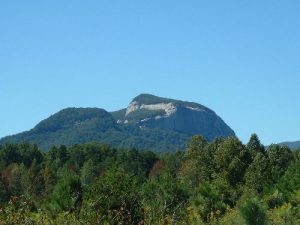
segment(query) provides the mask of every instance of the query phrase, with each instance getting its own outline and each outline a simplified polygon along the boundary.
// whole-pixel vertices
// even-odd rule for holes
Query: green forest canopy
[[[252,135],[249,142],[245,145],[235,137],[224,139],[219,138],[209,143],[201,136],[194,136],[189,142],[184,152],[166,153],[156,153],[149,151],[139,151],[135,149],[117,149],[107,145],[91,143],[76,145],[68,148],[64,146],[53,147],[47,152],[40,151],[36,145],[24,143],[18,144],[8,144],[0,146],[0,169],[1,173],[0,186],[0,224],[250,224],[300,224],[300,156],[299,151],[292,152],[288,147],[272,145],[266,150],[261,144],[257,135]]]

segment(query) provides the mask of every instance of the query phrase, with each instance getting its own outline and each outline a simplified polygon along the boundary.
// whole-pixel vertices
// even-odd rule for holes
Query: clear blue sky
[[[71,106],[82,107],[100,107],[112,111],[127,106],[131,99],[141,93],[150,93],[161,96],[198,102],[212,108],[233,128],[240,139],[246,143],[251,133],[256,132],[265,144],[289,140],[300,140],[300,106],[299,101],[300,77],[300,0],[264,0],[207,1],[197,0],[186,1],[162,0],[118,0],[114,1],[108,0],[67,0],[37,1],[0,1],[0,137],[26,130],[32,128],[36,123],[63,108]]]

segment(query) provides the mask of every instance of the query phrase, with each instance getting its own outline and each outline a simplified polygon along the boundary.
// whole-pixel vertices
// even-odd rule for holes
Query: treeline
[[[255,224],[259,225],[270,224],[300,224],[300,156],[299,151],[292,152],[289,148],[276,145],[272,145],[267,149],[261,144],[258,137],[254,133],[246,145],[236,138],[217,139],[209,144],[202,136],[195,136],[189,142],[184,152],[166,153],[156,153],[149,151],[139,151],[135,149],[117,149],[107,145],[93,143],[77,145],[68,148],[64,146],[53,147],[47,152],[40,151],[36,145],[24,143],[20,144],[7,144],[0,147],[0,224],[126,224],[199,224],[230,225]]]

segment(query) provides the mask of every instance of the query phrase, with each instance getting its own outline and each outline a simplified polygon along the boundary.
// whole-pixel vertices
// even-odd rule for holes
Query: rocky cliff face
[[[118,123],[134,123],[138,124],[140,128],[146,127],[149,128],[155,128],[182,133],[192,136],[198,134],[205,136],[208,140],[212,140],[217,137],[226,137],[235,135],[234,131],[213,111],[202,105],[195,103],[163,98],[146,94],[142,94],[134,99],[124,111],[123,118],[119,118]]]

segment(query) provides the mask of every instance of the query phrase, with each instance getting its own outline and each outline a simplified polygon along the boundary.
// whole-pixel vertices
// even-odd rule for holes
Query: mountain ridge
[[[287,142],[282,142],[277,145],[285,146],[288,146],[290,149],[295,150],[300,149],[300,141],[285,141]]]
[[[5,137],[0,140],[0,144],[8,142],[23,142],[21,141],[33,142],[43,149],[48,150],[51,146],[65,144],[66,146],[88,142],[102,142],[113,145],[117,147],[134,147],[142,149],[156,150],[165,151],[180,150],[184,148],[187,141],[192,135],[201,134],[210,141],[218,137],[222,137],[235,136],[234,131],[212,110],[198,103],[184,101],[159,97],[148,94],[142,94],[135,97],[129,104],[127,108],[112,112],[108,112],[104,109],[98,108],[78,108],[70,107],[59,111],[39,123],[30,130],[18,134]]]

